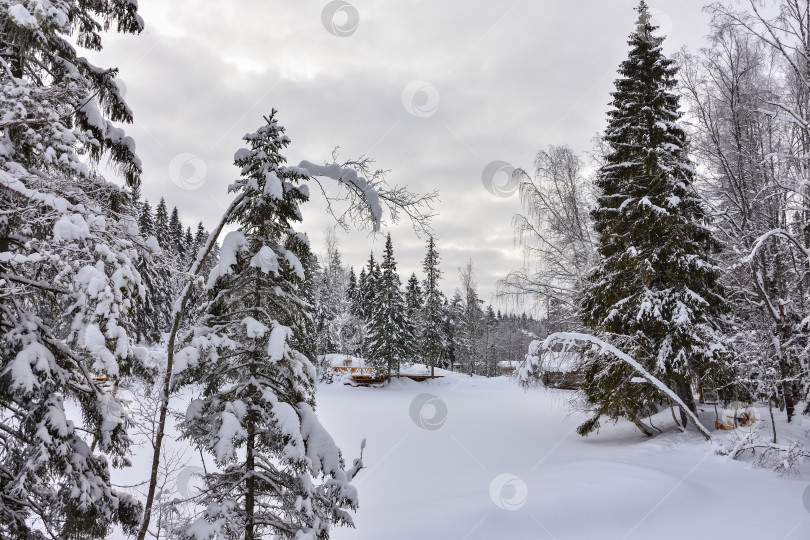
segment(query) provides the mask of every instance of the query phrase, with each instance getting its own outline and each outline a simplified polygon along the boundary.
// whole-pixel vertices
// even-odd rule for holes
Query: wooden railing
[[[350,374],[354,376],[369,376],[373,375],[374,368],[365,366],[332,366],[333,370],[339,373],[346,373]]]

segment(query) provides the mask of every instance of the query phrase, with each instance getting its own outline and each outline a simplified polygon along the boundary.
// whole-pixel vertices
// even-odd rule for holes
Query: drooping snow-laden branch
[[[584,341],[593,345],[600,349],[602,353],[609,353],[630,366],[642,377],[657,388],[665,395],[680,407],[683,412],[690,418],[703,437],[708,441],[712,440],[710,432],[702,425],[697,417],[686,405],[677,394],[670,389],[661,381],[628,355],[614,346],[609,344],[594,336],[588,334],[564,332],[558,332],[548,336],[542,344],[542,349],[550,350],[553,345],[559,343],[569,347],[578,341]]]
[[[786,230],[782,229],[773,229],[761,235],[756,239],[749,255],[748,255],[741,260],[742,263],[750,263],[767,240],[772,237],[782,238],[791,242],[810,262],[810,252],[802,243]]]
[[[389,186],[386,180],[386,175],[389,171],[373,168],[373,159],[364,156],[338,164],[336,150],[332,156],[335,162],[331,164],[318,165],[306,160],[301,161],[298,167],[306,170],[311,179],[318,184],[326,200],[327,210],[336,220],[340,226],[347,230],[351,224],[362,228],[369,227],[377,233],[382,225],[384,209],[392,223],[397,221],[401,213],[405,214],[410,220],[417,234],[423,233],[429,234],[431,230],[429,222],[434,215],[432,205],[438,198],[438,193],[434,191],[426,194],[413,193],[403,186]],[[343,195],[329,196],[319,178],[328,178],[336,181],[345,191]],[[347,207],[341,211],[333,208],[332,201],[348,201]]]

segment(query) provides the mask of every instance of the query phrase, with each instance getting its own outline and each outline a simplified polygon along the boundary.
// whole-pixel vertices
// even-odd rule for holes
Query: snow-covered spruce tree
[[[421,316],[422,324],[422,331],[419,337],[419,347],[423,360],[431,369],[431,375],[434,375],[435,366],[439,364],[444,344],[443,328],[444,320],[444,313],[443,306],[445,299],[439,287],[439,283],[441,279],[441,271],[439,267],[440,258],[435,246],[435,239],[430,235],[427,245],[427,251],[422,266],[425,277],[422,282],[423,304]]]
[[[143,247],[128,193],[94,173],[94,165],[106,155],[131,187],[138,183],[141,169],[131,138],[111,122],[131,122],[132,116],[114,81],[115,70],[100,69],[78,55],[71,38],[87,49],[101,50],[100,31],[110,25],[126,33],[139,33],[143,26],[134,2],[83,2],[63,0],[55,2],[20,1],[0,3],[0,260],[0,536],[4,538],[106,538],[117,524],[130,532],[138,522],[142,508],[133,498],[116,490],[110,482],[110,465],[128,465],[127,419],[120,403],[93,375],[105,375],[112,383],[140,366],[138,350],[131,346],[133,300],[144,287],[134,266]]]
[[[170,249],[178,258],[178,260],[183,260],[185,253],[183,242],[184,240],[184,234],[177,207],[173,207],[169,220]]]
[[[380,273],[378,263],[376,262],[372,251],[366,266],[361,271],[360,277],[358,285],[357,315],[366,323],[370,320],[377,292],[377,287]]]
[[[170,253],[172,248],[171,231],[169,221],[169,216],[165,200],[162,196],[155,210],[154,225],[154,234],[159,243],[160,247]]]
[[[387,236],[383,257],[380,276],[375,278],[375,295],[371,310],[371,314],[366,326],[367,355],[372,366],[380,373],[387,372],[389,379],[393,371],[399,372],[400,366],[407,358],[409,325],[406,316],[406,306],[401,290],[401,282],[397,272],[390,232]]]
[[[722,327],[725,308],[718,282],[719,271],[710,257],[719,247],[706,225],[707,215],[692,187],[693,169],[688,159],[686,135],[679,124],[678,97],[673,91],[677,68],[661,52],[662,37],[654,36],[648,9],[644,1],[640,2],[637,29],[630,35],[630,56],[621,64],[604,141],[609,149],[596,181],[601,193],[591,215],[598,238],[599,263],[589,276],[581,301],[583,322],[671,387],[690,408],[694,408],[692,384],[715,388],[726,382],[724,376]],[[633,382],[635,374],[628,364],[591,355],[585,365],[583,390],[594,415],[578,428],[583,436],[598,427],[600,417],[627,417],[648,435],[652,433],[639,419],[662,402],[662,395],[653,385]]]
[[[346,292],[346,300],[349,306],[349,311],[352,315],[356,315],[356,306],[358,285],[354,267],[350,267],[348,277]]]
[[[205,474],[204,514],[187,526],[181,535],[199,540],[205,538],[327,538],[332,524],[353,525],[345,509],[357,507],[357,492],[349,482],[355,471],[347,473],[339,450],[314,413],[315,368],[300,350],[311,334],[312,308],[307,298],[307,279],[304,262],[311,258],[306,236],[295,231],[293,225],[301,220],[299,205],[308,199],[308,189],[299,183],[309,178],[304,169],[286,166],[281,152],[290,142],[272,113],[257,131],[244,137],[250,148],[237,151],[235,161],[242,175],[229,189],[242,197],[227,220],[238,228],[224,238],[219,262],[209,277],[210,295],[189,345],[177,356],[178,383],[194,383],[203,393],[191,402],[181,427],[184,436],[205,452],[212,453],[220,470]]]
[[[184,255],[182,268],[186,269],[192,264],[196,257],[196,255],[194,252],[194,236],[189,225],[186,229],[183,240],[183,247]]]
[[[153,236],[155,231],[153,212],[150,204],[148,200],[144,200],[140,207],[140,211],[138,221],[138,226],[141,233],[145,237]]]
[[[166,331],[169,325],[172,298],[173,294],[171,275],[174,269],[164,255],[154,236],[154,220],[149,202],[144,200],[139,206],[138,222],[138,228],[141,235],[145,240],[150,249],[142,251],[135,264],[144,286],[143,293],[136,298],[133,308],[135,331],[134,339],[139,343],[144,342],[154,344],[160,341],[162,333]]]
[[[460,291],[456,290],[450,302],[445,299],[443,307],[442,342],[443,342],[442,353],[442,362],[445,368],[453,371],[458,362],[459,357],[462,353],[461,336],[461,329],[463,313],[463,301]]]
[[[405,290],[404,297],[406,308],[406,316],[407,328],[406,333],[407,357],[410,362],[414,362],[421,359],[421,352],[419,348],[419,339],[423,331],[422,316],[423,300],[423,296],[419,281],[415,273],[412,273],[407,283]]]

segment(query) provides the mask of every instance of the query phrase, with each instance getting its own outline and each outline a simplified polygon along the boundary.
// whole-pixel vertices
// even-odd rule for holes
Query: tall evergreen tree
[[[488,304],[484,320],[484,354],[485,374],[488,378],[497,375],[497,346],[496,342],[498,321],[497,317],[491,305]]]
[[[138,183],[131,187],[130,194],[130,214],[138,218],[139,218],[141,211],[142,204],[141,197],[141,191],[140,184]]]
[[[362,267],[359,275],[353,303],[352,302],[353,315],[360,318],[365,322],[364,311],[364,303],[365,289],[367,286],[367,276],[365,267]]]
[[[193,258],[197,259],[196,258],[199,253],[199,251],[204,245],[208,238],[209,234],[206,230],[202,221],[198,222],[196,231],[194,236],[193,249]]]
[[[154,225],[154,233],[159,244],[162,249],[168,252],[171,252],[172,247],[171,231],[169,225],[169,216],[165,200],[162,196],[155,210]]]
[[[435,241],[432,236],[428,238],[427,251],[422,264],[424,276],[422,283],[422,290],[424,298],[421,317],[422,323],[422,331],[419,337],[419,347],[423,360],[431,369],[431,375],[434,375],[435,367],[438,363],[444,347],[443,326],[444,315],[443,310],[443,305],[446,301],[438,286],[441,279],[441,271],[439,267],[440,258],[435,246]]]
[[[458,363],[459,357],[463,348],[460,342],[464,307],[464,302],[460,292],[457,289],[449,303],[446,299],[443,308],[444,313],[443,330],[443,351],[442,356],[447,368],[453,371]]]
[[[290,142],[275,118],[275,110],[258,131],[243,137],[250,147],[235,153],[235,164],[243,173],[231,189],[246,196],[229,218],[239,228],[224,237],[221,260],[211,273],[209,300],[185,356],[194,360],[181,374],[182,381],[199,385],[203,395],[191,402],[182,425],[184,435],[202,450],[213,454],[219,470],[206,473],[203,500],[207,507],[203,514],[186,528],[185,535],[195,538],[327,538],[332,524],[352,524],[346,508],[356,508],[357,498],[339,451],[314,414],[315,368],[303,353],[312,334],[312,307],[307,296],[307,269],[311,255],[306,237],[292,228],[301,218],[299,205],[309,197],[299,183],[309,178],[296,167],[287,167],[281,152]]]
[[[153,216],[151,205],[146,200],[142,203],[138,224],[140,232],[145,238],[155,235],[163,253],[146,252],[137,262],[137,268],[144,282],[144,292],[142,297],[137,299],[134,312],[136,321],[136,341],[154,344],[160,342],[163,333],[169,329],[169,323],[175,289],[172,277],[176,270],[173,259],[165,257],[166,244],[160,244],[160,236],[165,235],[166,213],[165,201],[161,198],[157,211]]]
[[[192,234],[190,226],[186,230],[186,231],[183,237],[183,243],[184,263],[183,267],[188,267],[194,259],[196,255],[194,248],[194,237]]]
[[[346,298],[349,304],[349,312],[354,315],[356,315],[355,310],[356,298],[358,289],[357,278],[355,272],[354,267],[350,267],[349,271],[348,282],[347,280]]]
[[[361,271],[358,295],[358,315],[366,324],[371,318],[373,309],[377,293],[378,280],[380,273],[378,264],[374,258],[373,252],[371,252],[366,268]]]
[[[687,139],[679,123],[679,98],[673,91],[677,67],[661,54],[662,37],[655,36],[646,2],[642,1],[638,8],[637,29],[630,35],[628,59],[621,64],[604,141],[608,147],[605,163],[599,170],[596,183],[601,193],[591,214],[599,240],[599,263],[589,276],[582,300],[582,317],[585,324],[620,348],[675,390],[684,402],[694,409],[691,385],[717,386],[722,382],[724,345],[720,333],[725,305],[717,282],[719,273],[711,258],[718,246],[706,224],[708,217],[692,187],[693,169],[687,156]],[[586,365],[583,391],[593,407],[593,416],[578,429],[584,435],[599,427],[599,417],[626,417],[645,430],[638,417],[654,410],[662,395],[652,385],[632,383],[634,372],[627,364],[593,356]]]
[[[184,238],[184,232],[177,207],[173,207],[170,217],[169,222],[170,245],[172,252],[176,254],[181,262],[184,258],[185,254],[183,242]]]
[[[387,236],[382,262],[380,266],[381,274],[375,281],[376,294],[371,309],[371,316],[367,324],[367,343],[368,355],[372,365],[380,372],[387,371],[389,378],[394,370],[399,371],[401,363],[407,360],[407,346],[408,328],[405,303],[401,290],[401,283],[396,267],[390,232]]]
[[[406,285],[404,298],[406,311],[405,315],[406,321],[406,354],[410,362],[416,361],[418,355],[420,355],[419,344],[419,339],[423,331],[422,322],[423,294],[416,274],[412,273]]]
[[[0,2],[0,196],[0,380],[0,539],[68,539],[107,538],[120,525],[128,534],[138,525],[141,507],[134,498],[112,485],[110,467],[129,464],[129,438],[121,400],[91,376],[95,372],[117,382],[138,369],[139,357],[131,342],[134,333],[131,308],[143,285],[135,266],[143,239],[133,232],[134,210],[129,193],[97,175],[97,163],[106,156],[131,188],[140,182],[141,167],[133,140],[112,122],[130,123],[133,116],[114,83],[117,70],[100,68],[78,53],[77,45],[95,51],[101,50],[101,30],[110,26],[126,33],[139,33],[143,27],[135,2],[86,2],[63,0],[56,2]]]
[[[151,206],[148,200],[144,200],[141,206],[138,222],[139,229],[142,235],[146,238],[155,234],[155,229],[153,215]]]

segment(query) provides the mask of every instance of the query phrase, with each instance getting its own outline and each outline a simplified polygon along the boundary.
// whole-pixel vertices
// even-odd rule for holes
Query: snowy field
[[[357,454],[362,437],[368,439],[364,455],[366,466],[355,481],[360,493],[360,508],[355,517],[357,529],[337,529],[332,537],[339,540],[490,539],[725,539],[810,539],[810,476],[806,467],[801,477],[778,477],[775,473],[715,455],[710,445],[692,431],[684,435],[675,431],[668,411],[653,418],[656,425],[669,427],[664,434],[646,441],[629,422],[606,426],[599,435],[582,438],[574,432],[583,417],[566,409],[567,392],[540,390],[523,392],[510,380],[502,377],[490,379],[440,372],[448,377],[429,382],[397,381],[384,388],[352,387],[338,383],[318,386],[318,416],[340,445],[349,464]],[[810,420],[800,416],[793,431],[810,431]],[[700,418],[711,427],[715,412],[707,410]]]

